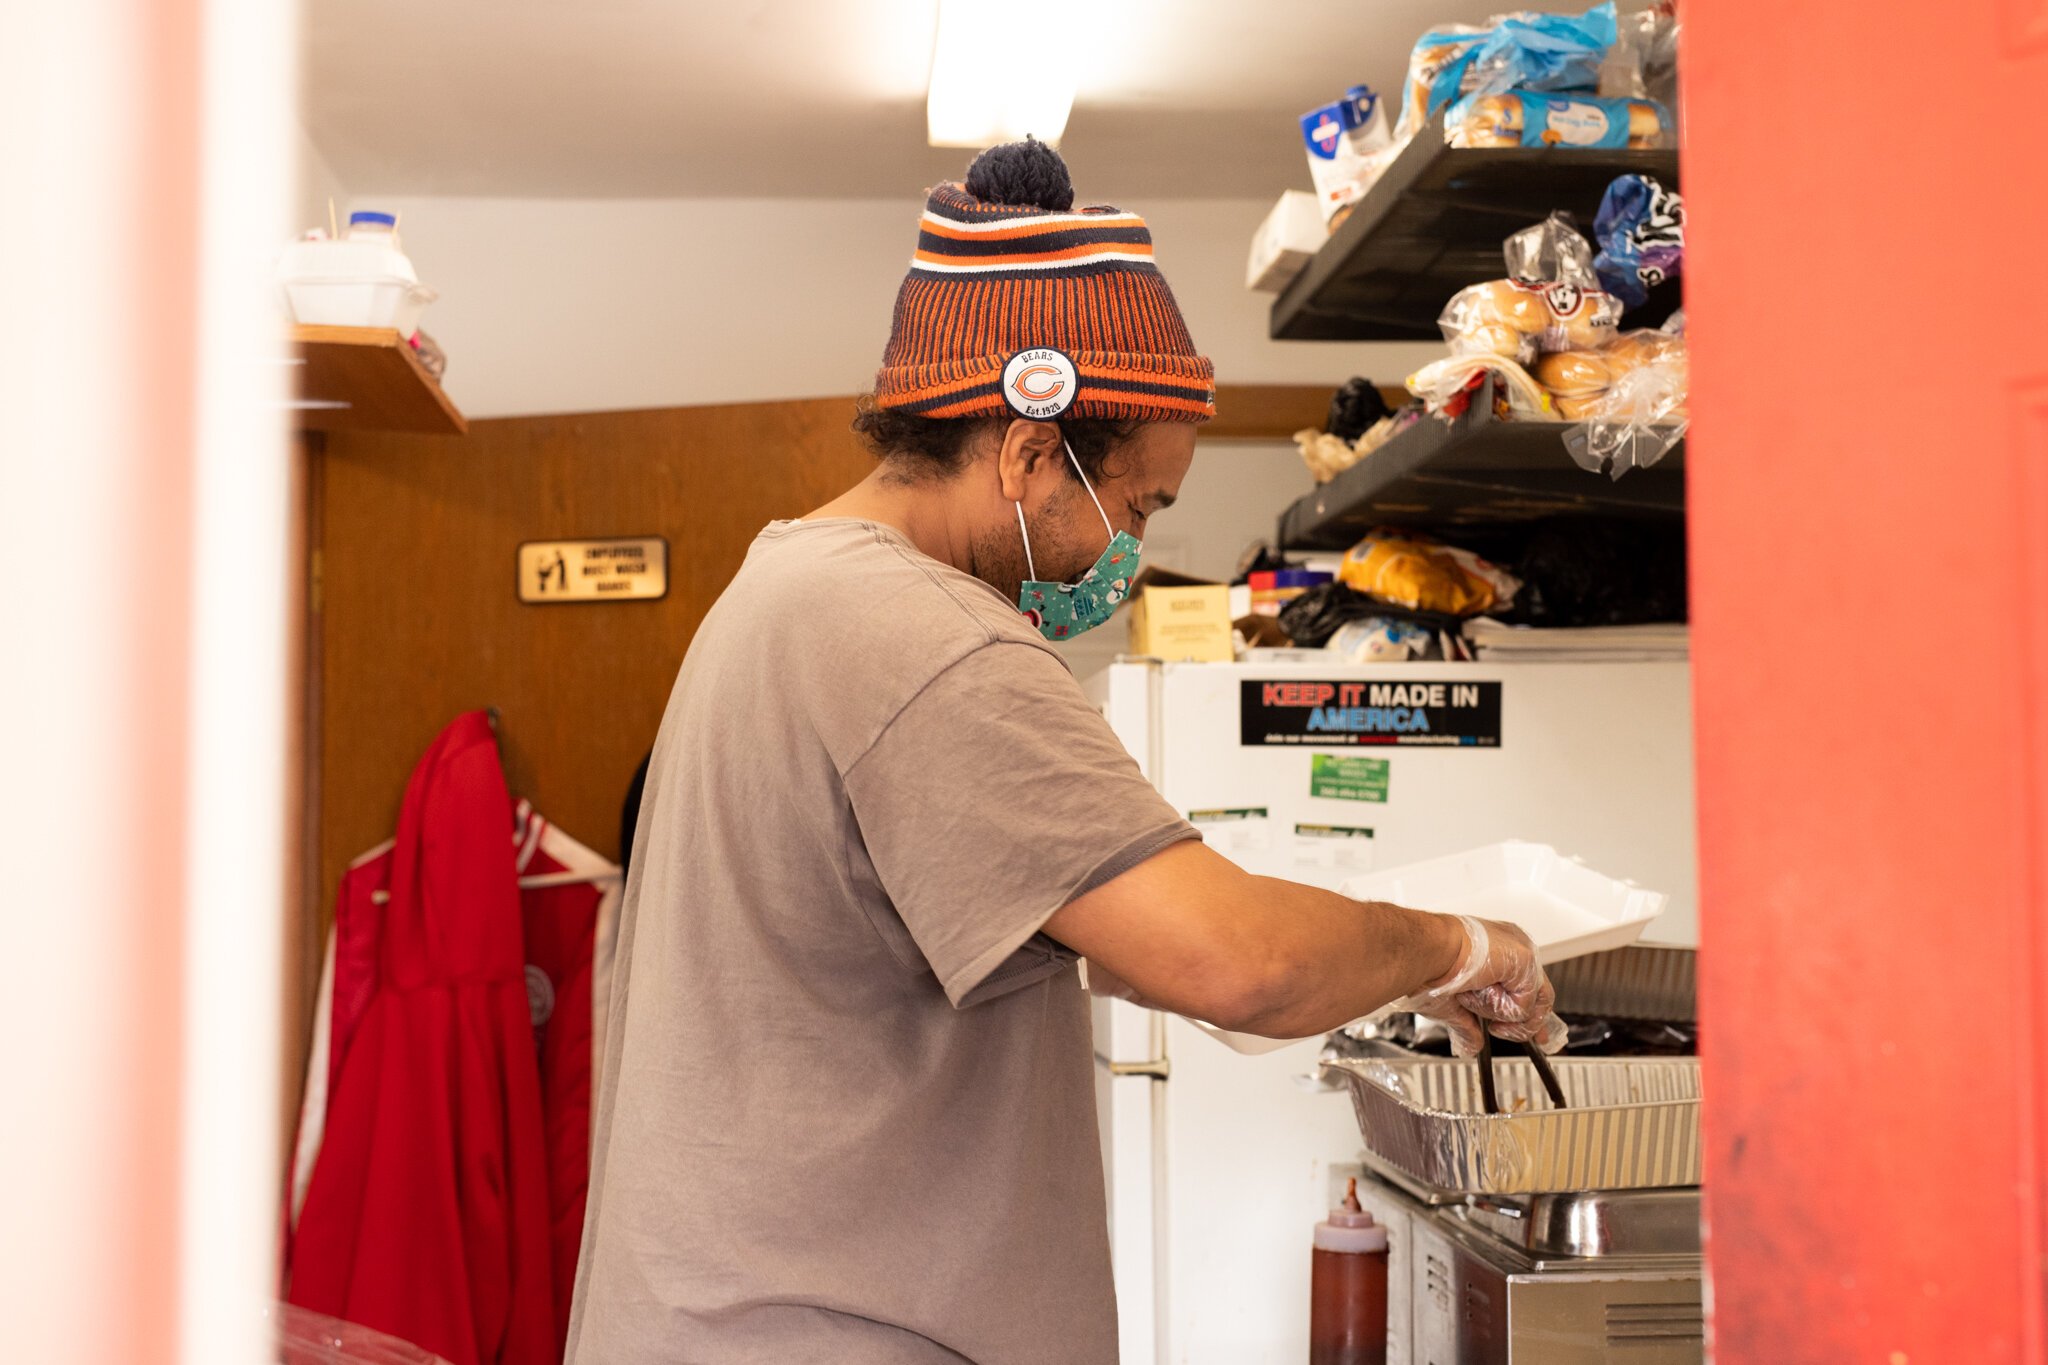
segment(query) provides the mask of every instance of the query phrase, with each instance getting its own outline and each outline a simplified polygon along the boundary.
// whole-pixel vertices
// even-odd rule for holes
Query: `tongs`
[[[1479,1067],[1480,1090],[1484,1114],[1500,1115],[1494,1072],[1494,1037],[1482,1027],[1482,1044],[1476,1059]],[[1564,1109],[1568,1107],[1559,1081],[1547,1057],[1534,1045],[1525,1045],[1526,1052],[1545,1091],[1555,1108]]]

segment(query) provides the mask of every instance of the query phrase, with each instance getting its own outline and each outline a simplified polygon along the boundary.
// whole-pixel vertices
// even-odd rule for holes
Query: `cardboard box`
[[[1149,567],[1141,571],[1130,596],[1129,647],[1131,653],[1154,656],[1169,661],[1231,662],[1234,658],[1228,586]]]
[[[1284,192],[1254,235],[1249,258],[1246,281],[1248,289],[1276,293],[1282,292],[1328,239],[1328,230],[1317,197],[1309,192],[1292,190]]]

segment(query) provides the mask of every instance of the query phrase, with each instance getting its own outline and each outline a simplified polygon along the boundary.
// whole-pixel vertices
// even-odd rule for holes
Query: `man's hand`
[[[1550,1054],[1563,1048],[1567,1029],[1553,1010],[1554,991],[1527,935],[1514,925],[1459,916],[1467,942],[1457,967],[1416,995],[1401,1002],[1401,1006],[1446,1023],[1457,1056],[1474,1056],[1480,1051],[1482,1027],[1497,1037],[1528,1043]]]

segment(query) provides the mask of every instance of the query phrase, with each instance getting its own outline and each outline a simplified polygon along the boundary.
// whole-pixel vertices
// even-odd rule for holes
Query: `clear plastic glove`
[[[1456,969],[1400,1006],[1443,1022],[1449,1030],[1455,1055],[1474,1056],[1480,1051],[1482,1026],[1496,1037],[1529,1043],[1547,1054],[1557,1052],[1566,1044],[1567,1028],[1553,1010],[1554,990],[1526,933],[1511,924],[1458,916],[1467,944]]]

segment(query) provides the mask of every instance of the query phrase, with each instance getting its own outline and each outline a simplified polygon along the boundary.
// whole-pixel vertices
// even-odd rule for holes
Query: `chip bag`
[[[1375,530],[1347,552],[1337,572],[1337,579],[1358,591],[1401,607],[1464,617],[1511,606],[1520,585],[1517,579],[1472,553],[1420,537]]]

